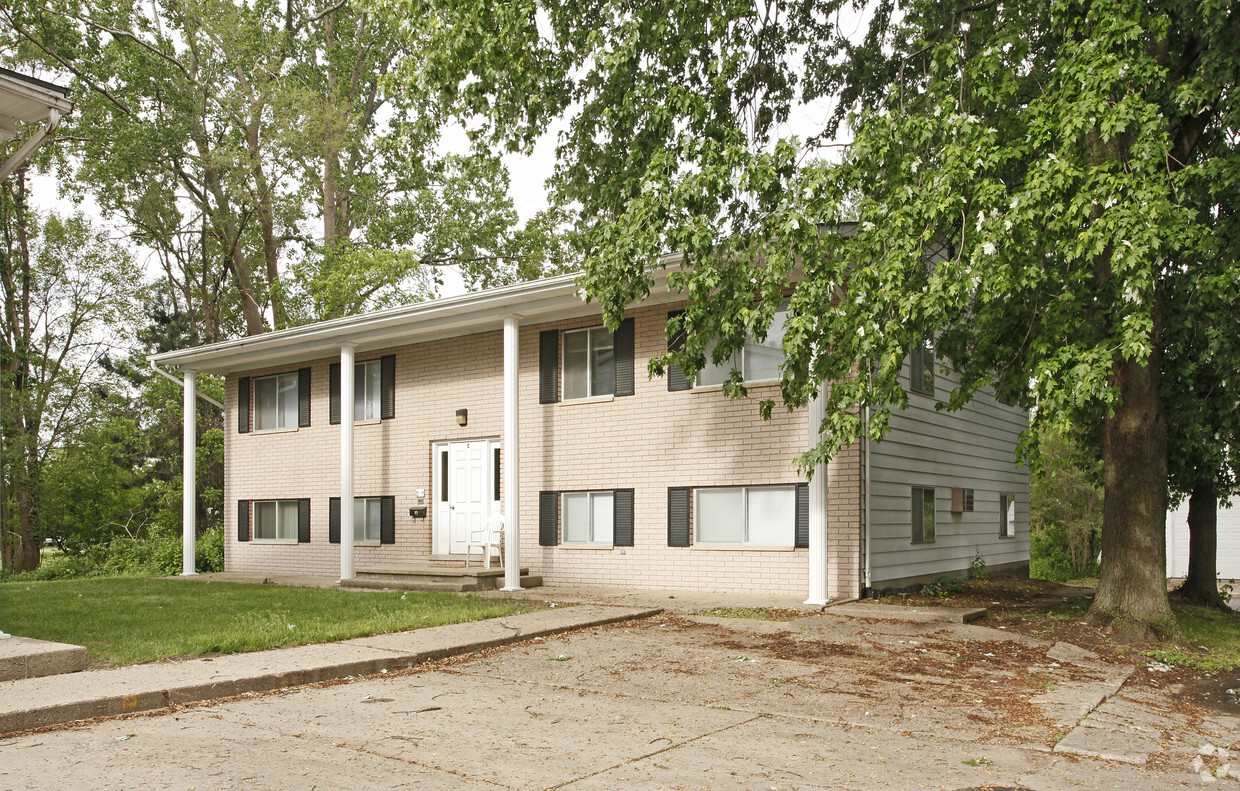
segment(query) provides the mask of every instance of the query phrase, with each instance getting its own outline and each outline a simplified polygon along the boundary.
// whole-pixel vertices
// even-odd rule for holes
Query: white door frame
[[[451,551],[451,518],[450,504],[454,495],[451,446],[479,442],[488,444],[484,451],[485,485],[487,492],[483,507],[482,519],[501,511],[500,503],[496,496],[496,469],[497,453],[502,446],[499,437],[482,437],[459,440],[446,440],[433,443],[432,468],[432,552],[435,557],[454,555]],[[459,551],[456,556],[465,557]]]

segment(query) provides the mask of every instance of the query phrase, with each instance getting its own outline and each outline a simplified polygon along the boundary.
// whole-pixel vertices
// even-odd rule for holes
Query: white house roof
[[[68,89],[0,67],[0,142],[6,142],[29,132],[23,128],[43,123],[16,152],[0,165],[0,179],[5,178],[35,151],[38,146],[55,128],[61,116],[71,111],[74,105],[68,100]]]
[[[352,342],[360,352],[393,346],[501,329],[506,316],[517,314],[525,324],[599,314],[599,306],[585,303],[577,284],[577,273],[490,289],[454,297],[438,299],[285,329],[254,336],[152,355],[149,359],[157,364],[208,373],[223,374],[338,355],[341,343]],[[672,300],[667,291],[665,274],[659,272],[644,304],[658,304]],[[675,259],[664,259],[670,265]]]

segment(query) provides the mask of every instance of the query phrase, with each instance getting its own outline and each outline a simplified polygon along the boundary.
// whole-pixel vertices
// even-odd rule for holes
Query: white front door
[[[494,486],[494,450],[499,448],[498,440],[479,439],[459,442],[441,443],[435,446],[435,479],[436,507],[433,524],[433,551],[437,554],[465,555],[470,531],[479,529],[493,510],[497,510]]]

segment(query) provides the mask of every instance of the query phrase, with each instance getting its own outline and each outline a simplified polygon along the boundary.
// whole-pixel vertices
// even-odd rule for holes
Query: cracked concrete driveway
[[[203,704],[155,715],[108,720],[0,739],[0,789],[129,788],[214,789],[444,788],[885,789],[1149,789],[1199,787],[1208,773],[1217,788],[1240,788],[1240,782],[1219,770],[1240,736],[1237,718],[1174,709],[1146,690],[1122,691],[1131,668],[1105,665],[1037,640],[982,627],[951,624],[912,624],[821,615],[788,623],[666,615],[498,648],[409,671]],[[1118,760],[1092,757],[1089,749],[1055,751],[1077,732],[1118,740]]]

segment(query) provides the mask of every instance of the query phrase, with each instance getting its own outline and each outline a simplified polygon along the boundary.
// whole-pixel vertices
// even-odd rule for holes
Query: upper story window
[[[381,413],[381,373],[379,360],[372,360],[356,364],[355,368],[354,379],[355,398],[354,403],[355,421],[379,420]]]
[[[354,363],[354,402],[353,413],[355,422],[394,419],[395,393],[395,355],[386,355],[380,358]],[[341,372],[339,363],[331,363],[329,370],[329,423],[339,424],[342,408],[341,400]]]
[[[775,313],[765,339],[760,342],[750,338],[742,349],[734,353],[726,360],[716,365],[711,363],[712,355],[717,344],[712,342],[706,349],[706,365],[698,374],[696,386],[722,385],[730,376],[733,369],[740,371],[745,382],[754,382],[778,379],[780,375],[779,368],[785,359],[783,344],[788,308],[786,304]]]
[[[634,320],[629,318],[622,321],[614,334],[602,326],[567,330],[544,330],[539,333],[539,403],[547,404],[609,396],[630,396],[635,394],[634,360],[635,352]]]
[[[935,352],[932,338],[926,337],[912,351],[910,363],[910,389],[915,392],[933,396],[935,392]]]
[[[931,487],[916,487],[912,488],[911,511],[911,537],[912,543],[935,543],[936,529],[935,489]]]
[[[256,430],[264,430],[296,427],[298,423],[298,402],[299,378],[296,372],[258,378],[254,380],[255,409],[254,416]]]
[[[238,433],[261,431],[310,427],[311,404],[310,393],[310,368],[303,368],[295,371],[253,378],[241,377],[238,381]]]
[[[616,390],[616,366],[615,341],[612,333],[604,327],[594,327],[579,330],[565,331],[563,335],[563,400],[579,399],[603,395],[614,395]]]

